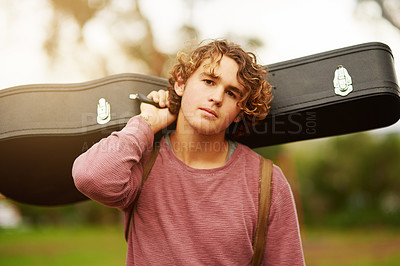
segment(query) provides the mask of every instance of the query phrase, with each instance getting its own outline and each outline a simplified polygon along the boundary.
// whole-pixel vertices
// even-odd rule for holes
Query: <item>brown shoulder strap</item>
[[[150,156],[143,169],[141,188],[142,188],[144,184],[147,179],[150,172],[156,160],[160,148],[160,144],[159,144],[154,143],[153,151],[152,149]],[[132,226],[134,210],[136,209],[138,198],[140,195],[140,191],[139,191],[133,206],[132,208],[132,212],[129,218],[128,225],[129,223],[128,227],[125,231],[125,238],[127,242],[129,234],[129,233]]]
[[[150,156],[144,167],[142,177],[142,182],[141,186],[142,188],[144,184],[147,179],[150,172],[156,160],[160,148],[160,144],[156,144],[155,142],[155,146],[151,152]]]
[[[260,162],[259,196],[258,215],[257,224],[253,246],[253,256],[251,266],[261,265],[263,258],[265,249],[267,228],[270,207],[271,195],[271,185],[273,165],[272,161],[264,158],[261,155]]]

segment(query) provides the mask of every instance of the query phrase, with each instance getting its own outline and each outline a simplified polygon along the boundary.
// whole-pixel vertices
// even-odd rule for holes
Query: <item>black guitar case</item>
[[[74,187],[71,170],[74,159],[95,143],[112,132],[121,129],[131,117],[139,113],[139,102],[129,98],[130,94],[137,93],[147,94],[151,91],[166,88],[167,80],[157,77],[134,74],[120,74],[84,83],[27,85],[0,90],[0,149],[1,153],[0,168],[0,193],[11,199],[25,203],[39,205],[58,205],[72,203],[88,199]],[[246,137],[242,137],[239,141],[253,148],[337,135],[373,129],[388,126],[398,121],[400,114],[400,98],[391,50],[387,45],[380,43],[366,43],[269,65],[267,78],[273,86],[274,99],[270,113],[260,125],[254,128],[254,133]]]

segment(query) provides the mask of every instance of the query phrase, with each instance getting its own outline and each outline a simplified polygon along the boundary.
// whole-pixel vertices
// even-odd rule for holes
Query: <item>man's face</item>
[[[244,90],[243,86],[237,81],[238,64],[230,57],[223,56],[219,65],[216,66],[213,74],[208,66],[211,60],[205,60],[200,66],[189,78],[185,84],[175,84],[175,90],[177,94],[182,96],[180,112],[177,121],[183,123],[183,129],[189,134],[197,132],[197,133],[206,135],[225,134],[225,130],[233,121],[238,122],[238,116],[241,110],[238,104],[242,97]]]

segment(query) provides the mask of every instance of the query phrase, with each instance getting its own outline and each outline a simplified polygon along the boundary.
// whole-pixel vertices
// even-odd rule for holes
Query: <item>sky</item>
[[[380,12],[375,3],[367,1],[361,8],[356,8],[356,0],[248,0],[244,1],[232,0],[140,0],[141,11],[150,19],[157,47],[162,51],[169,53],[181,49],[184,45],[178,37],[180,27],[184,24],[193,24],[199,31],[199,40],[225,37],[229,33],[234,41],[240,42],[242,37],[256,37],[264,43],[263,47],[255,51],[261,64],[270,64],[366,42],[382,42],[390,46],[394,54],[397,76],[400,77],[400,32],[380,17]],[[88,70],[96,68],[95,54],[107,52],[114,54],[115,60],[111,62],[115,73],[130,72],[131,69],[140,69],[140,65],[133,67],[130,62],[116,60],[121,57],[109,35],[113,29],[108,28],[99,18],[85,28],[85,39],[91,53],[83,52],[79,54],[79,47],[74,47],[73,40],[64,39],[62,61],[55,65],[51,65],[43,53],[42,43],[49,31],[48,22],[52,15],[45,0],[24,0],[18,1],[0,0],[0,68],[1,74],[0,89],[20,85],[36,83],[63,83],[87,81],[93,78]],[[399,123],[384,130],[399,132],[400,128]],[[77,30],[72,24],[64,30],[66,35]],[[121,6],[129,4],[129,0],[114,0]],[[10,12],[10,2],[14,7],[18,12]],[[133,34],[140,34],[139,26]],[[101,2],[101,0],[91,0],[88,2]],[[79,68],[76,62],[80,59]]]
[[[266,44],[264,49],[257,51],[264,64],[278,62],[316,53],[366,42],[375,41],[387,42],[390,47],[400,48],[400,32],[381,19],[374,3],[366,4],[356,12],[356,0],[281,0],[277,1],[247,0],[243,6],[243,1],[229,0],[219,0],[215,1],[207,0],[193,1],[194,12],[185,12],[182,5],[182,0],[161,1],[157,0],[147,0],[141,2],[143,11],[152,21],[160,49],[168,50],[181,45],[173,38],[181,24],[190,22],[198,28],[201,35],[199,39],[223,37],[228,31],[240,36],[254,36],[261,39]],[[170,6],[181,6],[181,8],[174,8]],[[400,49],[396,49],[396,54],[400,53]]]

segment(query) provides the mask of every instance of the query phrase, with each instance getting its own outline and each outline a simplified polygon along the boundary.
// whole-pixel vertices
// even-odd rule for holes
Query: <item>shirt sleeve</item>
[[[139,117],[132,117],[121,131],[115,132],[95,144],[88,150],[77,158],[74,162],[72,170],[72,174],[76,188],[88,197],[105,205],[122,209],[129,205],[136,195],[141,182],[141,178],[143,169],[143,163],[141,159],[149,153],[152,147],[154,136],[150,126],[146,121]]]
[[[263,265],[305,265],[304,256],[301,241],[298,218],[293,195],[290,186],[279,167],[275,166],[274,165],[272,181],[271,203],[267,236],[266,247],[264,256]]]

